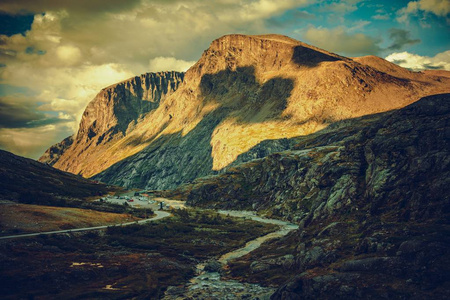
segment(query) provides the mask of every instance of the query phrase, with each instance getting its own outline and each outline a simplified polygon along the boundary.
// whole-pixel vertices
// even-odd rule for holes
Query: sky
[[[185,71],[197,60],[214,39],[230,33],[253,34],[282,34],[338,54],[351,57],[369,55],[376,55],[415,71],[426,69],[450,69],[450,0],[316,0],[110,0],[0,0],[0,148],[19,155],[36,159],[50,146],[75,133],[85,107],[102,88],[128,78],[148,72],[167,71]]]

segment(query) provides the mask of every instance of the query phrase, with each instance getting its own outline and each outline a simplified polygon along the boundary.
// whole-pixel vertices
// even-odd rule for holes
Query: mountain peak
[[[352,60],[296,40],[286,36],[274,34],[260,35],[229,34],[231,35],[225,35],[213,41],[197,63],[186,72],[186,81],[198,84],[198,79],[205,74],[215,74],[221,71],[226,70],[234,71],[239,68],[244,67],[253,66],[256,77],[262,73],[269,72],[275,72],[291,70],[296,70],[302,67],[312,67],[319,66],[322,62],[339,61],[337,60],[350,61]]]
[[[287,36],[276,34],[253,35],[235,34],[228,34],[214,40],[211,44],[211,46],[218,43],[223,43],[235,41],[239,42],[251,40],[268,41],[287,44],[293,45],[304,44],[300,42]]]

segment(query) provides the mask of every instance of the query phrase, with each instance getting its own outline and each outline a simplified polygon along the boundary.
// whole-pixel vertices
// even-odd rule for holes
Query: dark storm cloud
[[[442,64],[438,65],[428,64],[424,64],[425,69],[438,70],[443,70],[445,69],[445,65]]]
[[[421,40],[419,39],[411,39],[410,36],[410,32],[406,30],[395,28],[391,28],[389,31],[389,35],[390,39],[394,42],[386,49],[391,50],[399,50],[403,48],[404,46],[408,45],[412,45],[421,42]]]
[[[403,59],[398,59],[400,60],[392,60],[391,62],[398,65],[402,64],[407,63],[407,60]]]
[[[22,1],[14,0],[2,0],[0,3],[0,11],[1,11],[11,14],[18,14],[23,15],[30,14],[43,13],[47,11],[63,10],[64,9],[70,12],[76,13],[91,14],[106,12],[118,12],[130,9],[141,3],[141,0],[75,0],[20,0]]]
[[[36,105],[24,102],[23,101],[13,102],[14,98],[10,97],[0,97],[0,128],[34,128],[47,125],[71,121],[73,120],[68,120],[60,119],[56,117],[49,117],[44,114],[40,112],[36,111]]]
[[[44,115],[35,111],[36,107],[33,105],[29,105],[21,103],[9,103],[9,101],[5,101],[6,99],[0,96],[0,128],[17,128],[28,127],[27,123],[40,120],[45,119]]]

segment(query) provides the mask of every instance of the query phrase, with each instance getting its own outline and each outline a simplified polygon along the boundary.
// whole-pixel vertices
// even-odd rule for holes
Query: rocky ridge
[[[190,205],[198,207],[229,209],[252,209],[266,215],[292,221],[300,225],[299,230],[278,241],[265,244],[245,258],[237,260],[230,268],[230,276],[253,282],[280,285],[272,299],[406,299],[446,299],[450,294],[448,287],[450,281],[449,238],[450,197],[448,192],[450,167],[450,93],[425,98],[400,110],[339,122],[320,132],[301,138],[291,150],[274,154],[231,168],[222,175],[199,179],[165,195],[187,200]]]
[[[337,121],[402,107],[417,100],[422,96],[449,91],[450,78],[410,72],[381,59],[374,64],[384,68],[375,68],[372,59],[369,64],[337,55],[281,35],[248,36],[244,35],[227,35],[212,42],[199,61],[186,72],[184,81],[175,92],[161,100],[153,110],[126,130],[126,134],[115,138],[105,137],[109,141],[107,146],[99,147],[93,143],[83,143],[71,147],[78,155],[65,154],[54,166],[87,176],[95,175],[96,179],[121,186],[160,189],[172,188],[200,177],[222,172],[233,164],[287,149],[291,146],[282,141],[318,131]],[[105,121],[97,121],[96,127],[101,126]]]
[[[69,136],[60,142],[54,145],[53,145],[48,149],[46,151],[39,159],[40,162],[48,164],[52,166],[60,159],[61,155],[63,155],[69,147],[73,144],[74,138],[73,136]]]
[[[69,137],[48,149],[39,161],[53,165],[57,168],[77,174],[89,176],[89,165],[101,158],[103,152],[116,142],[124,138],[145,116],[158,107],[160,102],[177,89],[184,79],[184,73],[174,72],[160,72],[158,73],[147,73],[113,85],[103,89],[88,105],[82,117],[77,134],[73,137]],[[109,157],[110,165],[120,158]],[[109,162],[103,161],[103,164],[107,166]]]

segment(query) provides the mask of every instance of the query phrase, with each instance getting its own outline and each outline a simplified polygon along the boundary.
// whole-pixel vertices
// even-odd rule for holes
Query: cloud
[[[23,129],[11,128],[0,128],[0,149],[12,152],[18,155],[36,159],[40,157],[50,145],[57,141],[59,141],[72,134],[72,130],[70,127],[60,126],[61,128],[57,131],[55,125],[47,125],[34,128],[27,128]]]
[[[227,33],[259,34],[267,31],[267,20],[282,15],[286,10],[303,8],[315,1],[309,0],[282,0],[278,1],[260,0],[218,0],[214,1],[192,0],[87,0],[71,1],[49,0],[2,0],[0,4],[0,10],[8,14],[35,14],[30,29],[23,34],[0,35],[0,81],[4,84],[33,91],[33,96],[27,99],[31,102],[24,106],[14,106],[18,120],[9,119],[2,130],[3,136],[20,135],[14,146],[23,145],[29,149],[23,153],[31,153],[35,147],[20,141],[33,136],[32,132],[50,137],[42,139],[43,149],[74,132],[87,103],[104,87],[148,71],[184,70],[194,63],[213,40]],[[18,128],[10,128],[14,122]]]
[[[28,127],[28,123],[42,120],[46,118],[44,114],[36,111],[36,105],[27,101],[23,99],[17,98],[13,96],[6,96],[4,97],[0,97],[0,128],[17,128]]]
[[[287,10],[293,8],[303,5],[307,4],[311,1],[307,0],[280,0],[276,1],[268,0],[259,0],[246,3],[242,6],[242,10],[240,10],[240,17],[244,20],[249,21],[265,19],[271,17],[278,15]],[[234,15],[230,17],[235,17]]]
[[[296,10],[292,11],[292,9],[289,13],[279,18],[277,17],[268,19],[265,23],[270,27],[285,28],[289,26],[296,25],[303,20],[303,21],[308,20],[312,20],[316,18],[316,15],[313,14],[306,11]]]
[[[49,11],[64,10],[76,13],[89,14],[93,14],[122,11],[133,8],[141,2],[140,0],[129,0],[125,1],[121,0],[82,0],[72,1],[50,0],[2,0],[0,3],[0,10],[12,14],[17,14],[32,13],[37,14]]]
[[[173,57],[157,57],[152,59],[151,59],[149,63],[149,71],[151,72],[168,71],[178,71],[183,72],[190,68],[197,61],[186,61],[177,59]]]
[[[73,65],[77,63],[81,58],[81,53],[80,49],[74,46],[68,45],[61,45],[63,46],[58,46],[56,49],[56,53],[59,60],[68,65]]]
[[[381,41],[379,39],[371,37],[361,33],[349,33],[348,28],[342,26],[331,29],[310,26],[303,35],[303,36],[309,43],[329,51],[340,53],[347,55],[359,55],[376,54],[382,50],[378,45]]]
[[[67,66],[65,67],[49,67],[38,70],[38,67],[32,64],[12,63],[5,68],[7,69],[3,77],[5,83],[13,84],[20,83],[25,87],[31,90],[37,91],[36,95],[28,100],[40,105],[36,105],[40,111],[45,111],[64,112],[72,115],[74,118],[79,120],[82,112],[87,104],[102,88],[133,76],[134,74],[118,65],[112,64],[76,67]]]
[[[332,2],[326,1],[324,2],[322,7],[319,11],[326,12],[331,12],[339,14],[345,14],[353,12],[357,10],[358,9],[357,4],[363,1],[361,0],[339,0],[335,1],[330,1]]]
[[[393,44],[386,49],[391,50],[399,50],[405,46],[407,45],[411,45],[419,43],[422,40],[418,39],[411,39],[410,36],[410,32],[406,30],[395,28],[391,28],[389,31],[389,36],[392,41],[393,39]]]
[[[379,14],[372,16],[372,19],[377,20],[388,20],[390,19],[390,15],[388,14]]]
[[[397,12],[398,18],[396,19],[400,22],[407,22],[410,15],[416,15],[420,12],[428,13],[432,13],[436,15],[436,16],[447,17],[450,12],[450,0],[421,0],[417,1],[412,1],[408,2],[407,6],[401,9]]]
[[[72,126],[74,119],[73,115],[66,114],[62,112],[55,113],[39,111],[38,104],[29,97],[19,94],[14,95],[9,95],[0,97],[0,129],[8,128],[11,129],[15,128],[18,129],[34,128],[54,124],[52,125],[66,123],[67,126]]]
[[[445,70],[450,71],[450,50],[443,52],[438,54],[433,57],[423,56],[418,55],[407,52],[393,53],[386,57],[385,59],[389,61],[411,70],[418,71],[428,69],[441,69]]]

